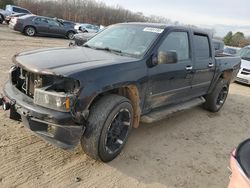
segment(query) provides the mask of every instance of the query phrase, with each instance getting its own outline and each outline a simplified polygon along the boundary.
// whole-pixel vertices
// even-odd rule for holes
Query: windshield
[[[154,28],[137,25],[133,25],[126,24],[122,25],[115,25],[111,26],[95,36],[88,41],[84,46],[101,50],[106,50],[112,53],[112,52],[135,57],[140,57],[144,55],[155,40],[163,31],[163,29],[158,28]]]
[[[243,59],[250,61],[250,48],[248,47],[241,49],[238,53],[239,56]]]

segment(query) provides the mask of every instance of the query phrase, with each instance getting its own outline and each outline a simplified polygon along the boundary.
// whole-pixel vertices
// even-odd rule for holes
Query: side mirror
[[[174,51],[169,51],[163,52],[165,51],[160,51],[159,53],[158,51],[157,58],[157,63],[155,64],[172,64],[177,63],[178,59],[177,53]]]

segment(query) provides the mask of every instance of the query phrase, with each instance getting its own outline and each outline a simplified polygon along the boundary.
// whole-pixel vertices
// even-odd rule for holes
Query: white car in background
[[[77,24],[76,23],[75,28],[78,32],[94,33],[100,32],[99,31],[100,29],[101,28],[95,25],[89,24]]]
[[[242,83],[250,85],[250,46],[247,46],[243,48],[239,51],[238,55],[241,57],[241,68],[236,78],[236,81]]]

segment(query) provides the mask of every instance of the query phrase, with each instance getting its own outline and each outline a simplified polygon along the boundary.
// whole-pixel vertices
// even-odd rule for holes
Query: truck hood
[[[67,76],[76,72],[84,70],[91,69],[99,67],[106,66],[134,61],[138,60],[135,58],[117,55],[109,52],[82,47],[68,47],[66,48],[53,48],[38,50],[27,52],[20,53],[14,56],[13,61],[19,66],[23,68],[28,71],[36,73],[45,74],[50,74],[54,75]]]
[[[250,69],[250,61],[249,61],[242,59],[241,60],[241,68]]]

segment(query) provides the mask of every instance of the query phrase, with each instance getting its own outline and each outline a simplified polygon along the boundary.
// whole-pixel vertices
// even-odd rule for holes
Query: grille
[[[35,83],[36,80],[39,80],[39,76],[33,73],[27,71],[18,67],[14,67],[11,71],[11,79],[13,86],[14,84],[16,88],[27,95],[31,97],[33,97],[34,93]]]
[[[243,79],[238,77],[237,76],[236,81],[244,83],[249,84],[249,81],[247,79]]]
[[[248,69],[243,69],[241,72],[241,74],[246,75],[250,75],[250,70]]]

